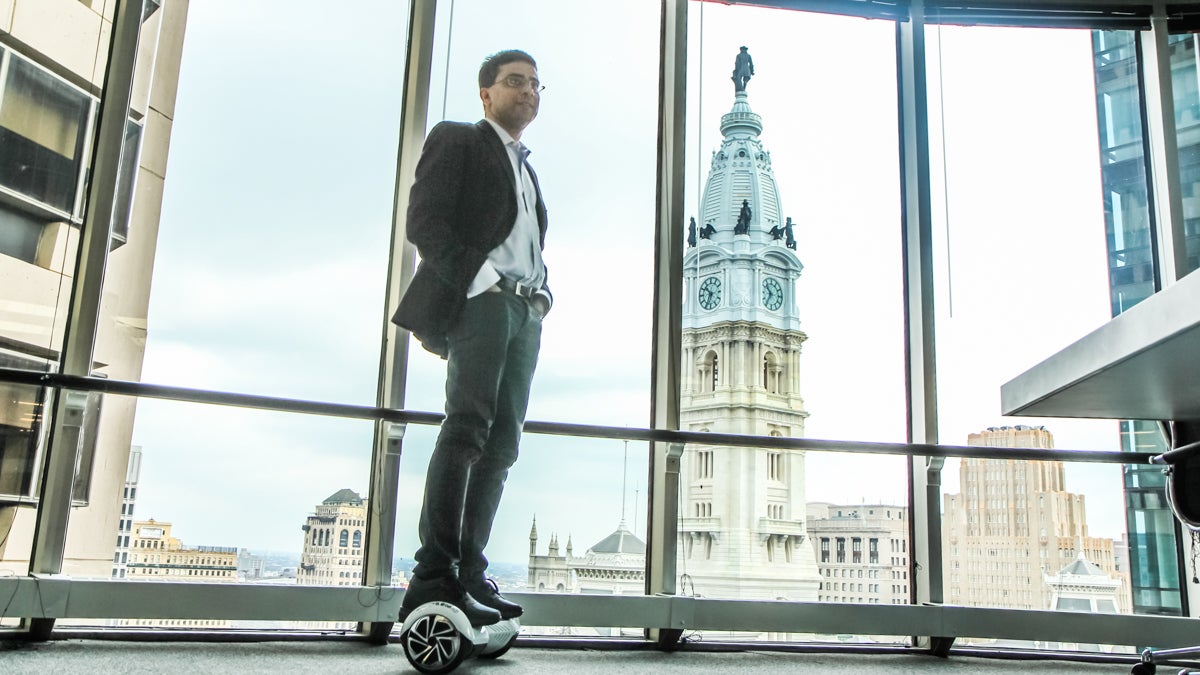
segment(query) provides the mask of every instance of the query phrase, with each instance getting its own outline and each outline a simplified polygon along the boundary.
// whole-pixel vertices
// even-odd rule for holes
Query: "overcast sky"
[[[401,99],[406,9],[390,0],[339,5],[311,0],[203,0],[190,6],[151,302],[144,379],[148,382],[358,404],[374,404]],[[1084,31],[931,28],[929,57],[935,213],[940,442],[965,445],[967,433],[1002,424],[1047,424],[1062,449],[1117,449],[1116,422],[1004,419],[999,412],[999,385],[1109,318],[1089,33]],[[905,441],[905,419],[894,27],[891,23],[708,4],[690,22],[687,211],[695,215],[712,151],[720,147],[719,118],[733,103],[729,72],[739,46],[748,45],[757,69],[748,87],[750,106],[761,115],[785,214],[793,218],[804,272],[796,289],[805,343],[801,378],[810,438]],[[546,253],[557,305],[547,319],[529,419],[648,427],[650,333],[656,151],[658,6],[641,0],[585,5],[559,2],[459,0],[440,6],[429,125],[443,118],[472,121],[482,116],[474,74],[485,54],[515,46],[533,53],[546,86],[539,117],[524,135],[548,202],[551,221]],[[146,400],[140,403],[134,441],[145,451],[136,517],[171,521],[184,543],[300,551],[302,522],[320,501],[342,488],[368,490],[371,423]],[[614,530],[622,516],[641,533],[645,526],[646,445],[616,442],[527,435],[488,551],[494,560],[524,563],[530,522],[536,513],[543,552],[552,531],[581,551]],[[809,500],[904,503],[903,459],[808,454]],[[397,518],[397,554],[411,558],[424,469],[435,429],[412,426],[405,440],[399,504],[382,515]],[[1067,489],[1086,494],[1092,534],[1117,537],[1124,531],[1118,468],[1071,465]],[[440,412],[444,363],[416,348],[410,368],[407,408]],[[956,491],[956,462],[942,480]]]

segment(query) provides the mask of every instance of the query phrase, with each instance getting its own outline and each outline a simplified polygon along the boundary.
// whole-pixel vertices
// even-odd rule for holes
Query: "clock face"
[[[783,300],[783,290],[780,282],[771,276],[763,280],[762,289],[762,302],[766,308],[773,311],[778,309],[782,306]]]
[[[700,304],[705,310],[711,310],[719,305],[721,298],[721,282],[719,278],[715,277],[709,277],[703,281],[700,287],[698,296]]]

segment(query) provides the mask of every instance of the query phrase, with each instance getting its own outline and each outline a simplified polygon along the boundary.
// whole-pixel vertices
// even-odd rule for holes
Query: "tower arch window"
[[[340,547],[349,547],[349,531],[345,529],[340,531],[339,544]]]
[[[777,394],[782,393],[782,373],[783,369],[780,365],[776,356],[773,352],[768,352],[763,356],[761,384],[768,393]]]
[[[353,534],[353,547],[357,548],[362,546],[362,530],[355,530]]]
[[[695,478],[698,480],[711,479],[713,475],[713,453],[710,449],[696,452],[695,457]]]
[[[702,393],[710,393],[715,391],[718,385],[719,377],[719,360],[715,351],[710,350],[703,357],[699,366],[699,378]]]
[[[783,466],[783,457],[782,452],[767,452],[767,467],[768,479],[774,481],[782,481],[784,473]]]

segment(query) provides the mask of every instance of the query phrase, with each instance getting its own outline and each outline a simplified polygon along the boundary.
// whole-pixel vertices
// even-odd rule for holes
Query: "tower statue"
[[[754,74],[754,67],[752,59],[748,52],[747,47],[742,46],[738,54],[735,59],[735,64],[732,75],[732,79],[735,85],[735,92],[741,92],[746,90],[746,85]]]
[[[749,225],[752,215],[751,208],[749,207],[748,200],[743,200],[735,226],[734,230],[734,234],[748,234],[749,230]]]

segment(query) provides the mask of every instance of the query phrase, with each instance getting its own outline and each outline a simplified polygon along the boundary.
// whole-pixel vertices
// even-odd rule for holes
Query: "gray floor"
[[[454,672],[466,674],[488,672],[494,675],[552,674],[691,675],[696,673],[759,674],[816,673],[835,675],[857,673],[888,675],[951,673],[967,675],[1015,675],[1022,674],[1089,675],[1130,673],[1129,664],[987,659],[956,654],[945,660],[922,654],[872,654],[790,653],[757,651],[720,652],[597,651],[516,647],[498,660],[470,660]],[[284,673],[288,675],[351,673],[357,675],[413,673],[398,644],[378,648],[361,642],[329,641],[238,643],[129,642],[70,639],[37,644],[0,643],[0,673],[7,675],[42,673],[68,674],[87,673],[121,674],[204,673]],[[1163,666],[1158,673],[1176,673],[1177,669]]]

